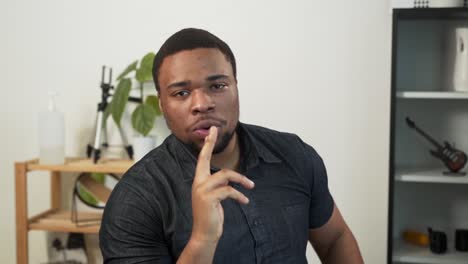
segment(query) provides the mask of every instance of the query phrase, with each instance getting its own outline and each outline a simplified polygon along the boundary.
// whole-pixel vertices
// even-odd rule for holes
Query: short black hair
[[[159,93],[160,89],[158,78],[159,71],[164,59],[169,56],[184,50],[192,50],[198,48],[215,48],[221,51],[225,56],[228,62],[230,62],[233,70],[234,77],[236,80],[236,63],[234,55],[229,46],[222,40],[208,31],[194,28],[186,28],[177,32],[168,38],[164,43],[156,54],[153,63],[152,75],[155,86]]]

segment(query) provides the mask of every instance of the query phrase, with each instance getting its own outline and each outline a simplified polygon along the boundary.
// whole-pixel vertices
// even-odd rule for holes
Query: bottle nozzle
[[[55,112],[56,110],[55,98],[57,97],[58,93],[55,91],[49,91],[48,93],[49,97],[49,101],[48,110],[52,112]]]

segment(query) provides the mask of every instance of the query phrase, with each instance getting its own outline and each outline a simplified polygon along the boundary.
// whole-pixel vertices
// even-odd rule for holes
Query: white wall
[[[151,50],[156,51],[169,35],[184,27],[199,27],[207,29],[224,39],[232,48],[238,60],[238,74],[241,102],[241,120],[299,134],[307,142],[314,146],[324,158],[329,174],[330,187],[337,203],[356,236],[367,263],[384,263],[386,258],[390,73],[390,23],[389,1],[360,0],[356,1],[338,0],[264,1],[115,1],[14,0],[0,2],[0,58],[1,90],[0,211],[0,263],[15,263],[14,161],[31,159],[37,156],[37,112],[46,106],[48,89],[58,90],[61,94],[58,106],[66,115],[66,154],[70,156],[84,155],[84,147],[92,129],[96,104],[100,92],[98,88],[100,65],[105,64],[111,65],[119,72],[131,61]],[[30,177],[30,181],[30,213],[35,213],[47,206],[49,185],[46,177]],[[45,262],[45,232],[33,231],[30,235],[30,258],[32,263]]]

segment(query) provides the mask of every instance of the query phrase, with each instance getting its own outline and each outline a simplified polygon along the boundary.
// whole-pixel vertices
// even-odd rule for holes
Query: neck
[[[226,148],[221,152],[213,155],[211,161],[211,165],[221,169],[223,168],[237,171],[238,169],[239,162],[240,158],[239,142],[238,141],[237,132],[235,132]]]

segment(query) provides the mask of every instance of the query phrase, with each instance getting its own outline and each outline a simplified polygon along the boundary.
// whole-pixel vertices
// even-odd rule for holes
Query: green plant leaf
[[[91,173],[90,176],[93,180],[97,182],[97,183],[104,184],[105,178],[105,174],[103,173]]]
[[[98,201],[91,193],[89,193],[87,189],[80,185],[78,191],[79,195],[83,200],[92,205],[98,205],[99,202]]]
[[[154,53],[150,52],[149,51],[141,60],[140,65],[136,72],[135,78],[140,82],[144,82],[151,81],[153,80],[152,75],[152,66],[155,55]]]
[[[152,68],[138,68],[135,75],[136,80],[137,80],[141,83],[151,81],[153,80],[151,69]]]
[[[150,95],[149,97],[148,95],[145,101],[145,105],[146,104],[150,106],[155,110],[156,116],[162,115],[159,107],[159,98],[155,95]]]
[[[149,52],[141,59],[140,68],[152,68],[155,55],[153,52]]]
[[[112,103],[112,116],[116,124],[120,127],[120,123],[129,95],[131,87],[131,83],[130,79],[125,78],[120,81],[113,96]]]
[[[119,81],[123,78],[127,76],[126,75],[135,70],[136,70],[138,62],[138,60],[135,61],[129,65],[127,67],[117,78],[116,80]]]
[[[153,107],[149,105],[145,104],[140,104],[135,110],[132,115],[131,120],[132,118],[132,125],[135,130],[144,136],[147,136],[148,134],[154,126],[155,119],[156,115],[156,113]]]

